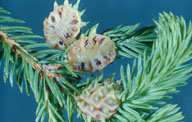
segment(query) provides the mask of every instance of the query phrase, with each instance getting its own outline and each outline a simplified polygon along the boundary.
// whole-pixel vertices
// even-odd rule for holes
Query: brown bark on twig
[[[38,63],[38,59],[35,57],[29,54],[27,50],[25,49],[19,44],[14,40],[7,36],[7,34],[2,31],[0,31],[0,42],[2,37],[3,38],[4,38],[6,43],[10,46],[12,51],[18,54],[19,57],[23,59],[24,59],[24,57],[27,62],[32,64],[33,69],[38,71],[41,75],[43,78],[43,73],[46,73],[49,78],[52,79],[58,77],[62,77],[62,76],[52,72],[52,71],[53,70],[49,71],[44,70],[42,64],[38,64],[37,61]],[[32,62],[27,58],[23,56],[21,52],[17,49],[14,47],[19,47],[21,49],[27,54],[33,58],[36,62],[32,63],[34,62]],[[59,64],[55,64],[53,65],[57,68],[56,69],[60,68],[60,65]]]

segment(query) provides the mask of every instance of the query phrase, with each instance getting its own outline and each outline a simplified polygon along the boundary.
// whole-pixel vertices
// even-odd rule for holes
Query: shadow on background
[[[187,22],[191,19],[192,21],[192,0],[184,0],[180,1],[172,0],[163,0],[159,1],[149,0],[82,0],[80,6],[81,11],[85,8],[87,9],[83,17],[83,21],[89,21],[90,23],[87,27],[83,28],[83,32],[84,31],[89,28],[98,23],[100,24],[98,30],[100,32],[110,28],[114,28],[120,24],[125,25],[132,25],[142,21],[142,26],[148,26],[153,24],[153,19],[158,19],[158,13],[164,11],[168,12],[171,11],[175,14],[183,16]],[[37,105],[33,96],[34,95],[27,96],[25,92],[22,95],[19,91],[19,89],[15,83],[13,89],[8,82],[5,85],[3,82],[3,70],[1,66],[0,71],[0,122],[35,122],[35,113]],[[54,0],[0,0],[0,6],[11,12],[13,17],[27,21],[26,22],[26,26],[31,27],[34,33],[39,35],[43,35],[43,21],[45,17],[48,17],[49,13],[53,8],[53,4]],[[174,104],[178,104],[181,108],[185,117],[184,122],[192,122],[192,99],[191,95],[192,91],[192,84],[189,80],[187,86],[179,88],[181,91],[180,93],[173,95],[173,99],[167,102]],[[104,69],[106,76],[113,73],[113,72],[117,72],[116,78],[119,79],[120,77],[119,73],[120,65],[126,66],[128,62],[132,64],[132,59],[126,59],[122,60],[118,60]],[[75,117],[74,122],[80,122],[80,120]],[[62,4],[64,0],[58,0],[58,3]],[[68,0],[74,4],[75,0]]]

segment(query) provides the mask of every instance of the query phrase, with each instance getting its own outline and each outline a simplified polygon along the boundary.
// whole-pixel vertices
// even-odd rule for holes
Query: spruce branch
[[[21,92],[23,91],[23,85],[25,82],[25,88],[28,95],[30,94],[30,87],[34,94],[36,100],[39,104],[39,107],[37,109],[37,122],[41,117],[41,121],[44,121],[47,112],[50,120],[51,121],[57,120],[64,121],[66,120],[63,117],[62,112],[63,108],[68,108],[66,107],[68,104],[72,105],[71,101],[68,100],[67,104],[63,101],[66,101],[64,97],[67,92],[72,95],[73,91],[79,92],[77,88],[76,88],[68,81],[65,79],[73,79],[73,83],[78,79],[73,77],[74,76],[78,77],[77,74],[67,70],[65,67],[65,72],[54,72],[54,70],[58,70],[63,67],[64,63],[63,60],[57,61],[54,59],[61,59],[65,58],[66,52],[63,55],[63,51],[55,50],[54,49],[50,50],[42,50],[40,51],[35,48],[44,47],[51,47],[47,44],[40,44],[30,40],[33,39],[41,39],[43,37],[31,34],[31,29],[27,27],[21,26],[12,26],[0,25],[1,30],[0,33],[1,51],[1,55],[0,60],[5,59],[4,64],[5,62],[4,73],[4,81],[6,82],[8,75],[12,87],[15,78],[17,83],[19,87]],[[5,16],[0,18],[6,22],[13,22],[20,23],[22,22],[15,19],[11,19],[14,21],[6,21],[6,19],[11,17]],[[74,74],[70,78],[66,76],[72,75],[70,74]],[[66,109],[70,113],[71,110]],[[46,56],[49,59],[45,60]],[[53,57],[54,53],[57,55]],[[39,57],[42,57],[41,61]]]
[[[9,46],[11,50],[15,53],[21,58],[23,59],[21,60],[26,60],[28,64],[31,64],[34,70],[35,70],[43,77],[44,77],[43,75],[44,73],[51,79],[60,77],[62,77],[57,74],[50,71],[46,71],[46,73],[42,66],[43,65],[38,63],[38,59],[34,56],[30,55],[27,50],[20,46],[20,44],[19,44],[14,40],[9,38],[6,33],[5,33],[1,31],[0,32],[0,37],[3,43],[3,46]],[[56,69],[59,69],[60,65],[58,65],[57,64]],[[30,44],[28,47],[31,46]]]
[[[164,15],[160,14],[160,18],[158,22],[155,22],[157,26],[151,26],[135,31],[139,26],[139,24],[122,27],[120,26],[113,30],[106,31],[103,34],[109,37],[116,42],[117,50],[121,55],[130,58],[134,57],[138,58],[138,64],[135,60],[132,70],[128,64],[126,74],[122,66],[120,70],[121,74],[121,83],[120,87],[114,89],[114,91],[123,88],[121,95],[121,103],[116,113],[108,119],[102,118],[101,122],[115,122],[119,121],[126,122],[130,121],[147,122],[163,121],[161,122],[171,121],[175,122],[183,119],[182,113],[178,112],[179,108],[174,105],[166,105],[160,108],[157,107],[157,105],[165,104],[164,99],[170,99],[169,93],[170,94],[179,92],[176,88],[177,87],[185,85],[187,80],[191,75],[192,64],[183,64],[191,59],[192,44],[190,42],[192,35],[192,26],[190,21],[187,29],[184,19],[181,17],[175,17],[171,12],[170,14],[164,13]],[[63,51],[54,49],[39,50],[38,47],[50,47],[50,44],[36,43],[33,39],[43,38],[33,34],[30,28],[22,26],[12,26],[0,25],[0,41],[2,46],[0,48],[0,62],[3,58],[5,64],[4,71],[4,81],[6,81],[8,77],[12,86],[15,78],[18,85],[21,91],[23,90],[23,81],[28,95],[31,87],[38,105],[36,113],[37,116],[36,121],[44,121],[47,114],[49,122],[73,122],[73,112],[78,111],[82,121],[89,122],[95,121],[83,114],[82,114],[77,106],[77,102],[74,96],[84,94],[89,95],[92,93],[82,92],[85,88],[94,84],[94,86],[98,86],[102,80],[103,76],[95,78],[89,79],[85,82],[80,82],[80,74],[72,71],[66,64],[65,59],[67,59],[67,49]],[[23,23],[24,21],[15,19],[8,16],[0,16],[0,23],[14,22],[19,23]],[[64,108],[67,112],[67,119],[63,118],[63,112]],[[0,13],[9,14],[9,13],[0,7]],[[114,75],[112,75],[109,81],[113,81]],[[118,104],[114,101],[111,101],[111,104]],[[148,51],[152,51],[150,55],[148,57]],[[153,45],[152,50],[151,49],[152,43]]]
[[[121,74],[121,79],[122,85],[124,89],[121,94],[121,100],[122,102],[117,111],[111,118],[107,119],[102,118],[100,121],[105,122],[118,122],[116,121],[125,122],[133,121],[140,122],[151,122],[160,121],[165,122],[169,121],[176,122],[181,120],[184,118],[181,112],[179,112],[179,108],[174,105],[167,105],[160,107],[165,104],[164,99],[171,99],[170,94],[178,93],[177,87],[186,85],[186,80],[191,77],[192,63],[186,64],[187,61],[191,60],[192,48],[192,43],[190,43],[192,36],[192,26],[190,21],[187,28],[187,26],[183,17],[175,17],[172,13],[168,14],[164,12],[164,14],[160,14],[159,21],[155,21],[157,27],[155,30],[157,36],[156,40],[153,45],[152,51],[149,56],[146,50],[142,57],[140,54],[137,64],[135,59],[132,69],[128,63],[127,67],[127,71],[125,74],[123,65],[120,70]],[[82,110],[78,110],[81,114],[80,116],[82,121],[89,122],[94,122],[89,115],[89,111],[94,108],[96,103],[92,102],[94,103],[89,103],[90,109],[85,106],[85,110],[81,113]],[[94,101],[95,92],[101,92],[96,90],[90,90],[90,93],[87,89],[84,94],[83,91],[81,96],[85,95],[91,96],[84,101],[82,96],[79,104],[79,109],[84,108],[82,100],[86,103],[88,101]],[[99,87],[99,83],[102,79],[95,78],[97,79],[90,81],[94,86]],[[91,85],[86,86],[87,82],[89,85],[89,80],[88,78],[84,85],[89,88],[93,86]],[[98,111],[94,110],[92,114],[100,115],[98,113],[104,111]],[[102,98],[106,98],[102,96],[99,104],[102,104]],[[106,93],[106,97],[109,94],[112,96],[113,94]],[[127,53],[129,54],[129,50]]]
[[[46,114],[44,113],[47,111],[49,115],[49,119],[52,120],[56,118],[58,118],[63,121],[65,120],[62,116],[62,112],[60,111],[57,112],[55,106],[58,106],[58,105],[54,105],[54,102],[50,102],[50,98],[49,100],[46,96],[49,96],[51,90],[56,97],[60,97],[57,99],[59,103],[56,103],[60,106],[62,106],[62,101],[64,101],[62,94],[59,88],[53,83],[53,79],[62,78],[62,76],[53,72],[48,70],[47,72],[43,66],[43,65],[38,63],[38,59],[30,54],[14,40],[10,39],[5,33],[1,31],[0,34],[1,40],[3,44],[4,47],[11,50],[6,50],[8,51],[13,51],[18,58],[22,58],[20,59],[23,60],[24,64],[25,75],[24,76],[25,81],[26,89],[27,94],[29,95],[30,87],[31,87],[35,95],[37,102],[39,101],[43,106],[41,111],[38,115],[36,120],[39,120],[39,115],[40,117],[41,113],[43,114],[41,118],[42,118],[42,122],[43,121]],[[11,68],[10,79],[11,85],[13,85],[13,75],[14,71],[13,71],[16,67],[17,66],[12,66]],[[8,60],[4,63],[7,64],[7,65],[5,69],[5,77],[6,75],[5,81],[8,76],[8,72],[9,62]],[[22,91],[21,80],[18,81],[20,81],[19,85],[20,87],[21,92]],[[40,83],[40,88],[38,85],[39,78],[41,79]],[[57,66],[56,64],[56,69],[60,67],[59,63]],[[68,83],[69,86],[71,84],[67,82],[69,81],[64,81],[64,83]],[[14,64],[15,62],[15,60],[11,60],[13,61]],[[7,54],[8,56],[10,52],[8,52]],[[47,82],[49,88],[46,85]],[[44,96],[45,96],[45,98],[41,98]],[[20,77],[21,77],[21,75],[17,76]],[[45,83],[45,80],[48,81]],[[44,84],[44,86],[42,85],[41,84]],[[74,89],[77,91],[79,90]],[[72,91],[67,90],[70,92]],[[12,57],[10,56],[9,56],[10,58]],[[66,89],[68,88],[66,87],[65,87]],[[38,92],[39,90],[39,94]]]
[[[183,17],[175,17],[172,13],[168,14],[164,12],[164,14],[160,14],[159,21],[155,21],[157,26],[156,30],[157,38],[154,44],[153,43],[153,48],[150,56],[147,55],[147,52],[145,52],[143,60],[139,57],[137,65],[135,60],[132,71],[128,63],[127,70],[127,74],[124,73],[124,69],[125,68],[121,67],[121,75],[123,83],[124,89],[125,89],[122,95],[122,107],[124,111],[130,112],[130,116],[132,115],[132,119],[128,118],[122,113],[125,113],[120,111],[119,115],[123,116],[130,121],[134,118],[138,119],[139,116],[145,120],[149,117],[154,110],[158,109],[157,105],[165,104],[164,99],[168,99],[173,98],[168,95],[169,94],[177,93],[179,91],[175,88],[177,87],[186,85],[186,80],[191,77],[192,65],[190,64],[183,64],[191,59],[192,49],[192,45],[190,42],[192,35],[192,26],[190,21],[187,29],[187,27]],[[172,121],[178,121],[182,119],[182,115],[178,113],[178,117],[176,113],[173,117],[170,117]],[[150,119],[150,121],[156,120],[154,119],[165,121],[170,119],[163,119],[163,115],[156,118]],[[167,107],[163,107],[161,111],[165,111]],[[131,113],[135,112],[135,115],[139,115],[138,117],[134,116]],[[159,113],[161,109],[156,112]],[[155,114],[151,116],[155,116]]]

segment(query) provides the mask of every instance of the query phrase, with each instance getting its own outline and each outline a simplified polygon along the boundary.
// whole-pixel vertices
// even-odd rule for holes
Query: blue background
[[[134,0],[82,0],[80,6],[80,10],[86,8],[86,12],[83,18],[84,21],[88,21],[91,23],[85,28],[83,28],[84,31],[88,28],[99,22],[100,25],[97,32],[101,32],[107,29],[115,27],[120,24],[127,25],[131,25],[142,21],[143,25],[141,26],[148,26],[153,24],[153,19],[157,19],[158,13],[164,11],[168,12],[171,11],[175,14],[183,16],[187,22],[192,18],[192,1],[190,0]],[[11,87],[9,83],[4,84],[3,79],[3,70],[1,66],[0,71],[0,122],[35,122],[35,112],[37,105],[32,94],[28,97],[25,92],[21,94],[16,84],[14,82],[14,87]],[[45,17],[48,17],[50,11],[52,11],[53,5],[54,0],[0,0],[0,6],[11,12],[13,17],[21,19],[27,21],[26,26],[31,27],[35,34],[43,35],[43,21]],[[167,103],[178,104],[181,108],[185,117],[184,122],[192,122],[192,99],[191,95],[192,91],[192,84],[189,78],[187,86],[179,88],[181,91],[180,93],[173,95],[173,99],[168,101]],[[110,74],[114,72],[119,72],[120,66],[121,64],[125,65],[128,63],[132,63],[132,59],[124,59],[109,65],[107,68],[105,68],[106,75]],[[64,2],[62,0],[58,0],[58,3],[62,4]],[[73,0],[69,0],[73,3],[76,2]],[[117,73],[117,78],[119,78],[119,73]],[[80,120],[75,119],[75,122],[77,122]]]

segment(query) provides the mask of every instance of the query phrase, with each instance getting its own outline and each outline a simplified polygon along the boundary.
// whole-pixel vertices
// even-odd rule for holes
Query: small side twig
[[[33,69],[38,71],[43,78],[43,73],[47,73],[45,74],[51,79],[59,77],[60,77],[62,76],[52,72],[52,70],[45,70],[43,65],[38,63],[38,59],[35,57],[29,54],[27,50],[25,49],[18,43],[14,40],[9,37],[8,36],[7,34],[2,31],[0,31],[0,40],[1,42],[3,37],[4,38],[7,45],[9,45],[12,51],[18,54],[19,57],[26,60],[27,62],[32,64]],[[36,62],[32,62],[26,57],[24,57],[22,53],[19,49],[20,49],[33,59]],[[55,68],[56,69],[60,68],[61,65],[57,64],[54,64]],[[16,48],[17,47],[19,48]]]

